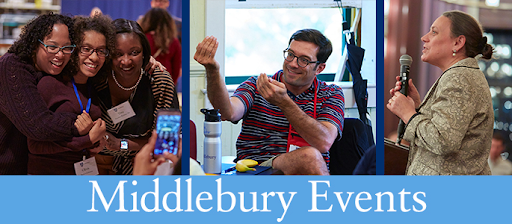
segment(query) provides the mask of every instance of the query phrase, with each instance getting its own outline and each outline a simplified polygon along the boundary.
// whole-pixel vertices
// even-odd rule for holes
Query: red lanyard
[[[287,152],[289,152],[301,147],[306,146],[311,146],[293,129],[291,124],[289,124],[289,130],[287,148]],[[318,86],[318,82],[315,78],[314,83],[314,90],[315,88],[314,99],[313,118],[316,119],[316,110],[317,98]]]

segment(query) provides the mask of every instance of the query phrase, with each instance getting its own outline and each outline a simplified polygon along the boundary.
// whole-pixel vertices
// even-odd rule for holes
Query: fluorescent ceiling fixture
[[[500,0],[486,0],[485,3],[487,6],[498,7],[500,3]]]

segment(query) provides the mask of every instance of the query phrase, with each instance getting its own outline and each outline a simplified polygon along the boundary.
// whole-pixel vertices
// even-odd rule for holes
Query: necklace
[[[118,87],[122,89],[122,90],[129,91],[130,91],[136,88],[138,85],[141,79],[143,74],[143,70],[141,68],[141,73],[137,82],[134,86],[127,88],[122,86],[117,80],[114,74],[114,70],[112,70],[112,76],[114,80]]]

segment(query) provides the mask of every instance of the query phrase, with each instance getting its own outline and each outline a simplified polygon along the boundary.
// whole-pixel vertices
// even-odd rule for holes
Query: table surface
[[[258,166],[254,167],[257,171],[237,172],[235,168],[234,170],[235,165],[237,165],[232,161],[237,157],[233,156],[222,156],[222,162],[221,167],[222,171],[221,175],[270,175],[275,173],[275,170],[271,168]],[[231,168],[233,168],[230,171],[226,172],[225,171]]]

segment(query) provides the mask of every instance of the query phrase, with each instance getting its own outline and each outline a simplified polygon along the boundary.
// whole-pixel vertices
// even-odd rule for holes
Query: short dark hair
[[[138,36],[142,46],[143,50],[143,69],[147,65],[151,56],[151,50],[149,42],[142,29],[138,23],[134,21],[120,18],[113,21],[113,23],[115,30],[116,34],[129,33],[133,33],[137,35]]]
[[[493,47],[489,44],[487,44],[487,37],[483,37],[483,31],[480,24],[471,16],[461,11],[453,10],[455,11],[448,11],[443,13],[443,16],[447,17],[451,22],[451,37],[457,37],[461,35],[464,35],[466,39],[466,42],[464,46],[466,51],[466,56],[470,57],[474,57],[481,54],[484,59],[491,59],[493,52]]]
[[[22,29],[19,39],[15,41],[13,45],[9,48],[8,52],[16,55],[21,58],[21,60],[27,63],[34,65],[33,56],[35,55],[36,51],[40,44],[39,40],[44,41],[44,38],[48,36],[53,30],[53,26],[56,24],[63,24],[67,26],[69,34],[69,38],[73,45],[74,33],[73,29],[74,25],[72,18],[68,16],[57,14],[51,13],[44,14],[37,17],[28,22]]]
[[[317,60],[321,62],[321,63],[325,63],[329,57],[332,52],[332,46],[331,41],[327,38],[319,31],[315,29],[303,29],[295,32],[290,38],[288,48],[293,40],[310,42],[315,44],[319,46],[319,50],[316,56],[317,56]]]
[[[104,64],[100,70],[93,79],[104,80],[106,75],[110,73],[111,67],[111,57],[115,50],[115,32],[113,24],[112,26],[112,21],[108,15],[97,14],[92,17],[86,17],[78,16],[74,18],[74,30],[76,34],[74,42],[77,46],[77,48],[73,54],[71,58],[71,63],[75,69],[62,74],[74,76],[78,71],[79,59],[80,48],[83,42],[84,35],[86,31],[95,31],[105,36],[106,43],[106,47],[109,52],[109,55],[106,59]]]

